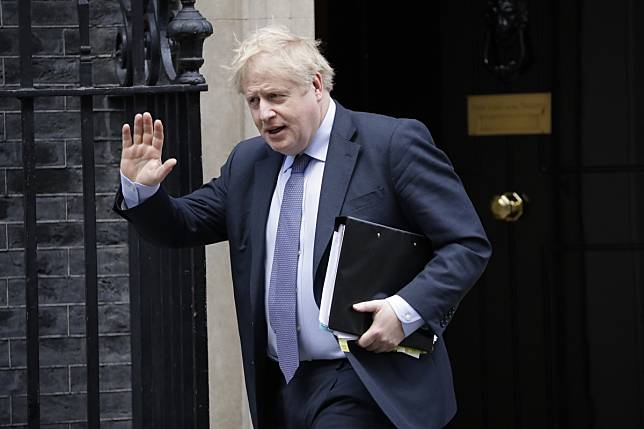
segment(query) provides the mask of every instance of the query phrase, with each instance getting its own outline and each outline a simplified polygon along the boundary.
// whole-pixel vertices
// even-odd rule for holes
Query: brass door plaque
[[[468,135],[473,136],[512,135],[551,134],[551,93],[525,93],[523,94],[474,95],[468,97]]]

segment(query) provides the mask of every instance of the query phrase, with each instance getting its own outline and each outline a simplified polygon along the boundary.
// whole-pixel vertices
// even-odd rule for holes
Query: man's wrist
[[[405,338],[425,324],[425,322],[415,309],[410,305],[401,297],[397,295],[393,295],[385,299],[391,307],[401,323]]]
[[[133,208],[141,204],[154,195],[160,187],[159,184],[151,186],[145,185],[131,180],[120,171],[121,181],[121,186],[124,202],[127,208]]]

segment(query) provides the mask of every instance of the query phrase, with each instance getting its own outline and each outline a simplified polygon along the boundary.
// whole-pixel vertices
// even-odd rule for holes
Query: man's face
[[[319,75],[306,87],[301,87],[286,79],[276,77],[265,70],[270,70],[270,60],[260,60],[252,65],[243,85],[245,97],[255,124],[261,135],[273,150],[286,155],[296,155],[304,151],[310,143],[322,120],[322,90]]]

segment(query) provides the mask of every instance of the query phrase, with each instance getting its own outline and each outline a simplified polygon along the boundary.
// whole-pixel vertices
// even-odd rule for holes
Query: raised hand
[[[161,158],[164,137],[162,121],[158,120],[153,122],[150,113],[146,112],[142,115],[137,114],[134,119],[134,132],[132,136],[129,124],[124,124],[122,128],[122,154],[120,168],[122,173],[130,180],[149,186],[160,184],[171,171],[177,162],[175,158],[171,158],[162,163]]]

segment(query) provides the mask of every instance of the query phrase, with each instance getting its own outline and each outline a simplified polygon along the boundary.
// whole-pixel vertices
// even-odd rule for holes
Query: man
[[[221,170],[221,176],[183,198],[171,198],[158,186],[177,162],[172,158],[162,163],[163,125],[147,114],[135,116],[133,137],[128,125],[123,125],[122,188],[114,207],[150,241],[168,246],[193,246],[228,240],[246,383],[254,428],[441,428],[456,413],[451,371],[442,335],[460,300],[482,273],[491,250],[477,216],[446,156],[435,147],[428,131],[420,122],[349,111],[330,98],[334,72],[318,50],[316,42],[295,36],[281,27],[267,27],[256,32],[241,44],[231,68],[236,87],[245,98],[260,136],[238,143]],[[424,234],[431,240],[435,253],[423,271],[391,298],[355,304],[356,311],[373,313],[373,324],[345,354],[332,334],[318,328],[319,305],[335,218],[341,214]],[[416,359],[393,351],[402,340],[417,329],[430,329],[437,337],[434,352]]]

